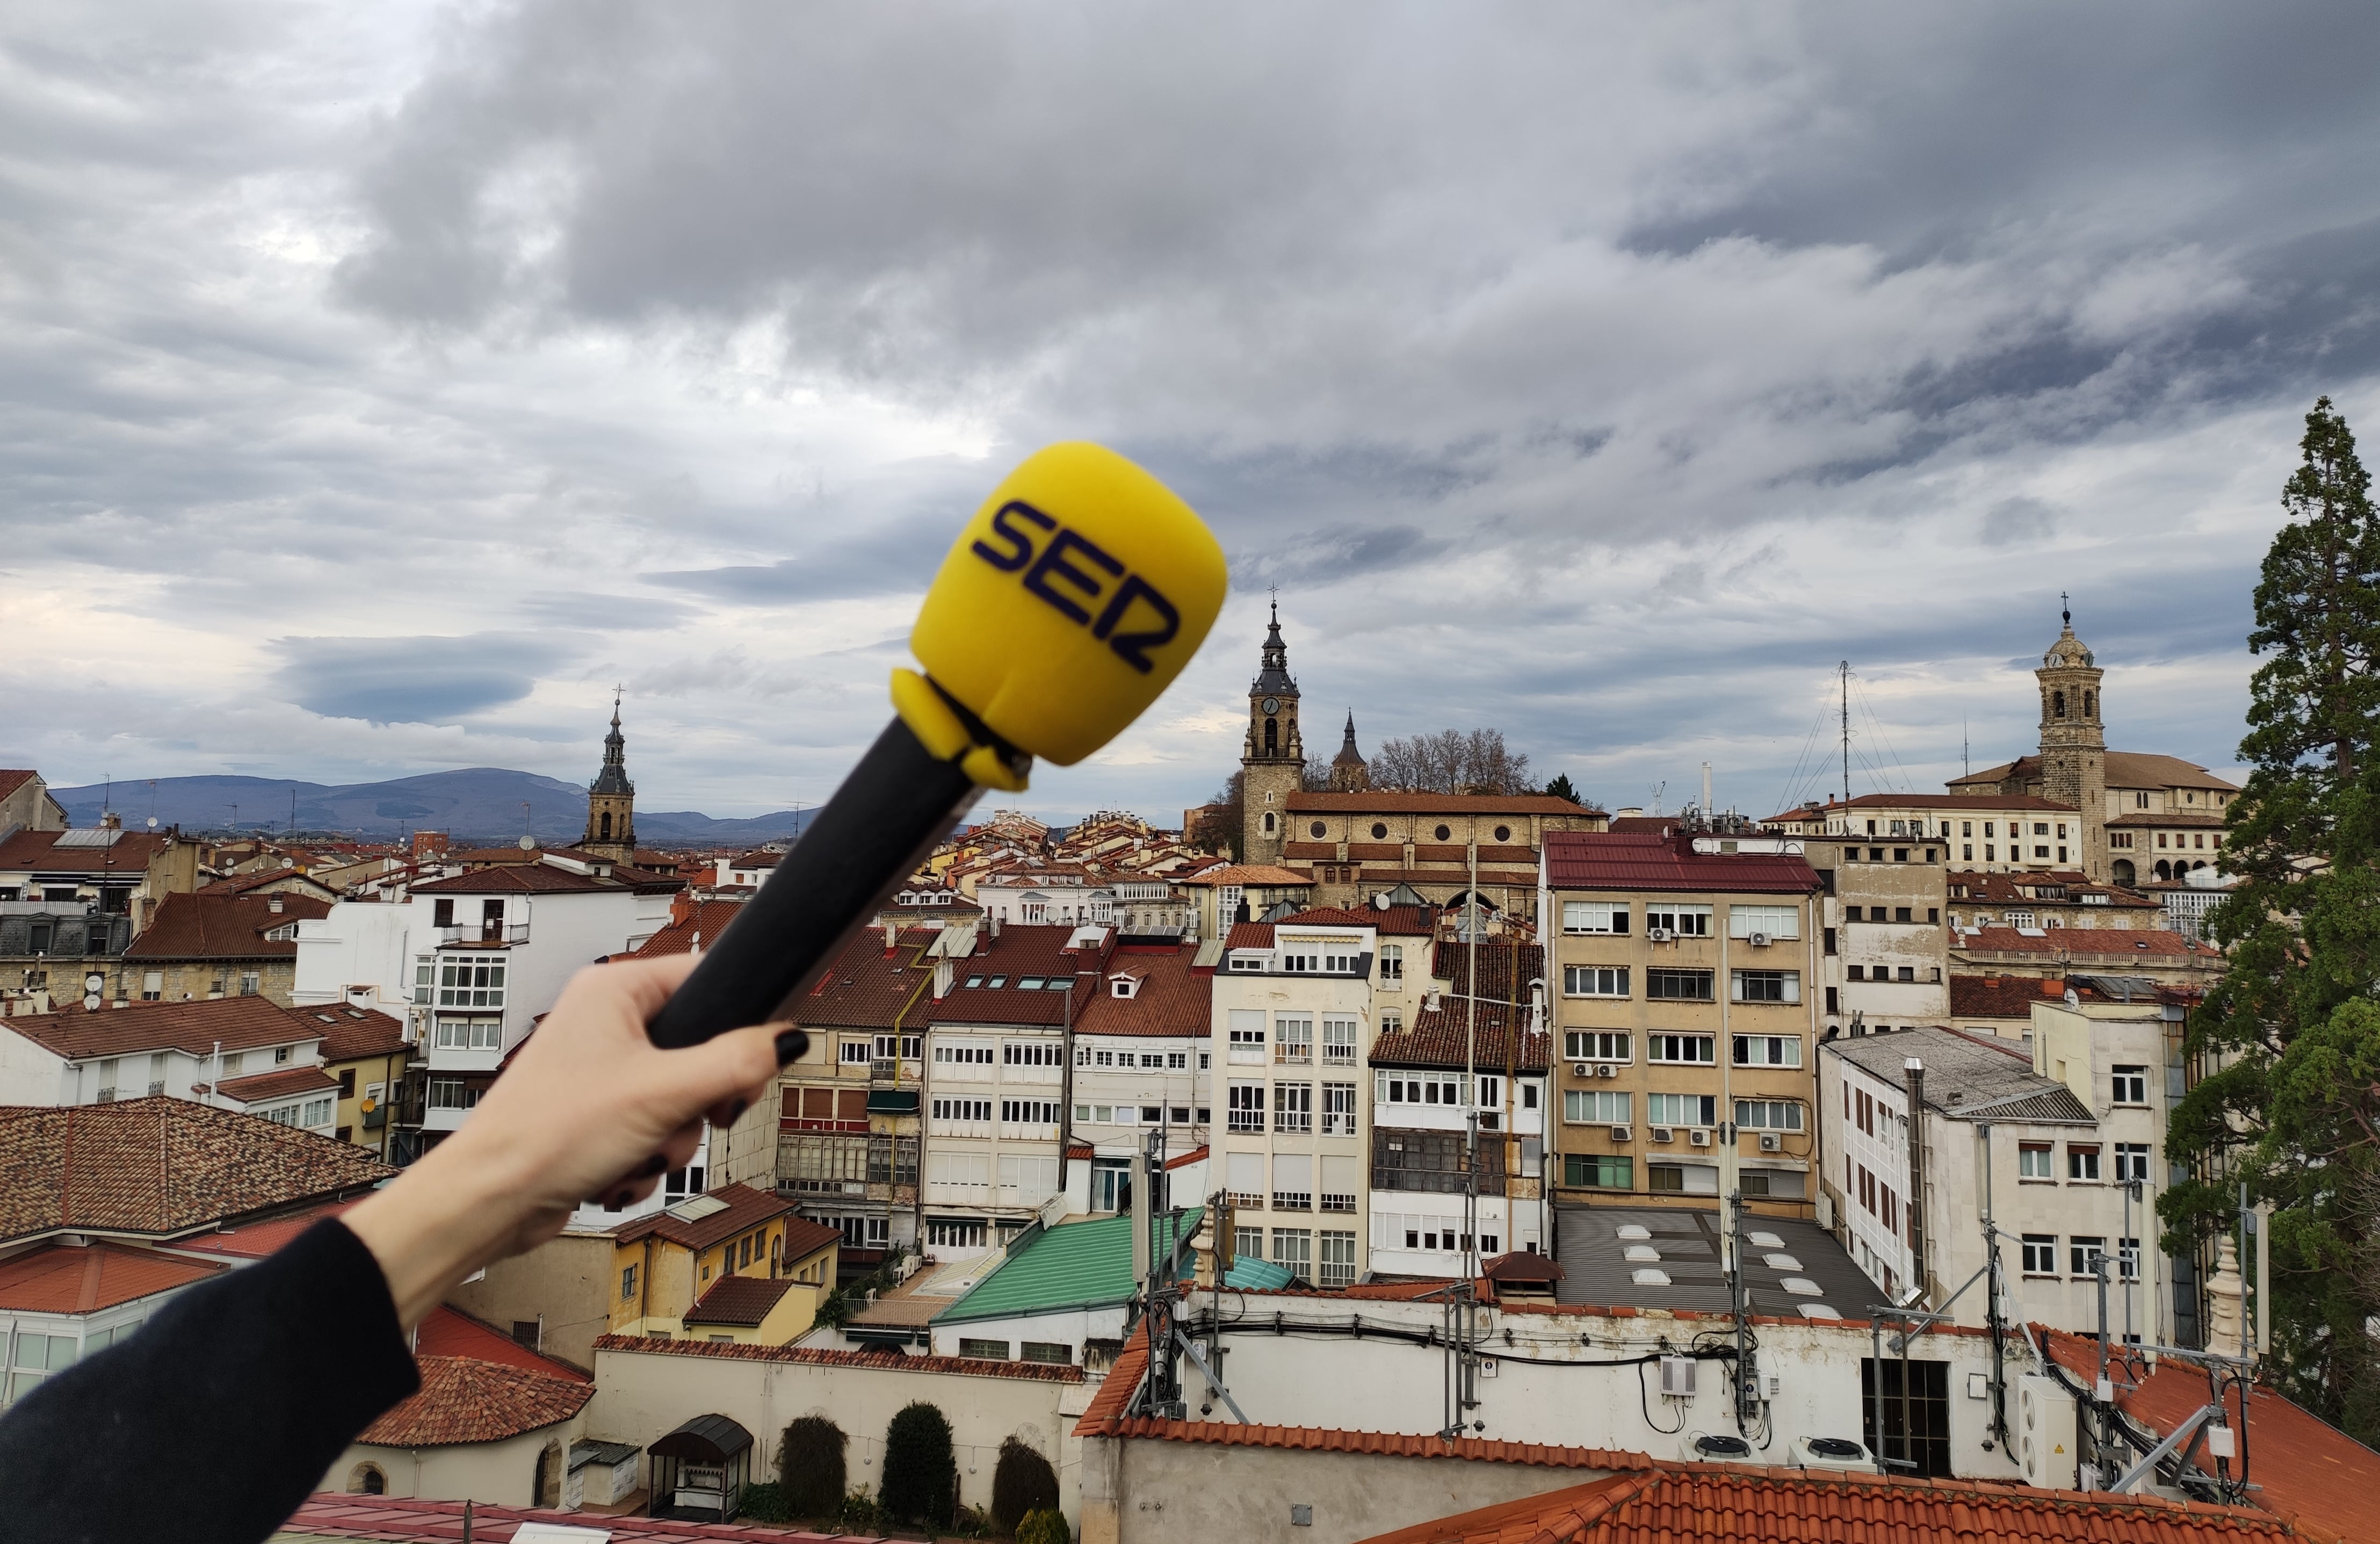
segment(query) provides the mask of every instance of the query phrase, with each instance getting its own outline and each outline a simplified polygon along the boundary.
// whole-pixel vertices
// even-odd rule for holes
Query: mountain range
[[[579,784],[508,769],[471,768],[363,784],[331,785],[288,779],[215,775],[116,781],[111,785],[50,789],[77,826],[95,825],[109,799],[128,826],[140,826],[153,815],[159,826],[179,824],[185,831],[289,831],[385,838],[416,829],[444,831],[459,840],[510,841],[526,833],[550,844],[574,841],[585,833],[587,793]],[[749,845],[795,834],[804,813],[783,810],[747,819],[716,819],[698,812],[638,810],[635,816],[638,844],[649,846]]]

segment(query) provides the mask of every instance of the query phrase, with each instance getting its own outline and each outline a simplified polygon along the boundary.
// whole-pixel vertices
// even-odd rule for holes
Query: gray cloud
[[[379,723],[447,723],[519,700],[532,690],[540,674],[565,656],[552,639],[504,633],[485,633],[464,637],[362,638],[284,638],[273,642],[286,662],[276,674],[275,684],[289,701],[319,714]]]

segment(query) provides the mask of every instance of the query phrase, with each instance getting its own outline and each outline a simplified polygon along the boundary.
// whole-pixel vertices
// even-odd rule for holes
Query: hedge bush
[[[1054,1507],[1027,1513],[1015,1530],[1015,1544],[1073,1544],[1072,1534],[1063,1514]]]
[[[1030,1513],[1056,1508],[1060,1500],[1058,1478],[1050,1463],[1038,1451],[1013,1435],[1002,1441],[992,1483],[991,1515],[999,1530],[1014,1533]]]
[[[847,1489],[846,1435],[833,1420],[822,1416],[805,1416],[789,1422],[781,1437],[778,1468],[783,1503],[795,1516],[832,1518],[843,1505]]]
[[[952,1517],[955,1472],[952,1429],[939,1407],[926,1402],[914,1402],[896,1413],[888,1425],[879,1501],[885,1514],[895,1522],[923,1521],[946,1526]]]

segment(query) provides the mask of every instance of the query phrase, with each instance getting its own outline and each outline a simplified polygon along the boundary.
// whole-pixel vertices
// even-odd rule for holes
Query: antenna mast
[[[1848,660],[1843,660],[1839,665],[1840,698],[1840,718],[1842,772],[1842,800],[1846,806],[1850,800],[1849,756],[1848,679],[1849,672]]]

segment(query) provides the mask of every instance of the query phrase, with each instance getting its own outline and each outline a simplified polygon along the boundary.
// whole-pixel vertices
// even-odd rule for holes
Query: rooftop
[[[795,1210],[794,1202],[738,1182],[623,1224],[613,1235],[617,1243],[631,1243],[653,1235],[693,1250],[702,1250]]]
[[[511,894],[619,893],[668,893],[685,889],[685,881],[675,875],[661,874],[623,866],[613,868],[608,875],[579,871],[554,864],[540,861],[495,865],[415,884],[411,888],[414,894],[492,895]]]
[[[162,1095],[103,1105],[74,1107],[0,1107],[0,1242],[63,1230],[166,1238],[193,1233],[225,1222],[352,1195],[395,1173],[361,1149],[273,1122]]]
[[[1311,875],[1278,866],[1234,864],[1211,869],[1179,880],[1179,883],[1204,887],[1235,885],[1245,888],[1295,886],[1310,887],[1314,882]]]
[[[499,1441],[565,1421],[577,1415],[594,1395],[592,1382],[469,1356],[418,1356],[420,1387],[417,1392],[378,1417],[354,1440],[360,1444],[412,1448]]]
[[[1285,925],[1366,927],[1385,937],[1406,936],[1433,937],[1437,919],[1436,907],[1400,905],[1391,906],[1319,907],[1301,911],[1282,919]]]
[[[1079,1009],[1074,1028],[1077,1034],[1174,1037],[1204,1037],[1210,1032],[1211,972],[1194,972],[1196,944],[1160,949],[1122,948],[1110,958],[1108,978]],[[1111,983],[1128,977],[1134,984],[1131,997],[1117,996]]]
[[[1474,1000],[1451,994],[1432,994],[1405,1028],[1378,1035],[1369,1055],[1373,1066],[1452,1068],[1474,1064],[1486,1071],[1509,1067],[1522,1075],[1545,1073],[1549,1065],[1552,1039],[1549,1030],[1530,1031],[1531,1008],[1525,998],[1516,1010],[1500,998]]]
[[[285,1009],[261,995],[126,1004],[86,1011],[78,1004],[46,1015],[21,1015],[0,1020],[0,1027],[68,1060],[103,1059],[169,1049],[209,1057],[217,1046],[226,1052],[324,1038],[331,1028],[310,1015]]]
[[[1287,796],[1287,808],[1293,811],[1355,813],[1488,814],[1588,817],[1600,812],[1556,796],[1542,795],[1476,795],[1380,790],[1357,792],[1293,792]]]
[[[1082,1382],[1087,1377],[1082,1368],[1069,1364],[1028,1363],[797,1345],[770,1346],[718,1342],[680,1340],[656,1341],[638,1336],[605,1334],[597,1338],[592,1346],[597,1353],[607,1352],[848,1367],[899,1371],[1060,1382]]]
[[[2181,759],[2155,753],[2135,753],[2109,750],[2104,754],[2104,782],[2108,789],[2190,788],[2238,792],[2237,785]],[[1948,783],[1949,788],[2040,776],[2039,756],[2026,755],[2014,761],[1983,769]]]
[[[1558,1305],[1725,1312],[1730,1301],[1719,1259],[1721,1217],[1716,1211],[1683,1209],[1564,1206],[1558,1224],[1558,1261],[1565,1272],[1555,1292]],[[1829,1317],[1804,1313],[1805,1307],[1829,1310],[1841,1320],[1862,1319],[1882,1294],[1828,1233],[1808,1221],[1753,1216],[1745,1218],[1742,1261],[1751,1311],[1792,1319]],[[1788,1290],[1786,1283],[1796,1279],[1819,1288],[1815,1295]],[[1640,1283],[1638,1270],[1658,1270],[1667,1282]],[[1630,1250],[1651,1251],[1653,1258],[1627,1258]]]
[[[152,1250],[97,1243],[79,1246],[49,1244],[0,1263],[0,1312],[84,1314],[123,1304],[202,1280],[225,1269],[223,1265],[184,1259]]]
[[[338,1081],[321,1066],[295,1066],[229,1079],[214,1086],[214,1090],[247,1106],[280,1097],[335,1088]]]
[[[791,1278],[771,1278],[728,1275],[716,1282],[682,1317],[686,1325],[714,1325],[750,1328],[758,1327],[796,1284]]]
[[[1953,1119],[2092,1125],[2092,1111],[2065,1085],[2034,1073],[2029,1052],[2017,1042],[1937,1027],[1923,1027],[1885,1034],[1837,1038],[1825,1043],[1822,1051],[1856,1065],[1876,1078],[1899,1087],[1906,1076],[1904,1063],[1912,1057],[1923,1062],[1926,1107]]]
[[[1545,839],[1545,864],[1550,887],[1557,890],[1661,891],[1709,894],[1813,894],[1820,887],[1816,874],[1801,856],[1777,853],[1702,853],[1694,850],[1693,837],[1624,833],[1549,833]]]
[[[933,1318],[935,1323],[959,1323],[1120,1304],[1130,1300],[1137,1285],[1133,1274],[1133,1220],[1128,1213],[1111,1217],[1065,1222],[1048,1228],[1026,1241],[953,1304]],[[1291,1278],[1282,1268],[1259,1260],[1235,1261],[1226,1280],[1230,1286],[1256,1289],[1284,1285]],[[1196,1234],[1202,1208],[1167,1215],[1160,1225],[1164,1248],[1172,1249]]]
[[[84,828],[66,831],[19,831],[0,841],[0,871],[93,875],[115,874],[128,882],[138,880],[156,855],[172,845],[175,838],[164,833]]]
[[[2221,950],[2165,929],[2028,929],[1988,927],[1960,933],[1951,947],[1965,954],[1994,953],[2039,958],[2137,956],[2146,963],[2168,966],[2184,963],[2218,967],[2224,958]]]
[[[273,1537],[273,1544],[300,1544],[314,1538],[377,1544],[454,1544],[462,1538],[466,1501],[416,1500],[322,1492],[310,1497]],[[710,1524],[554,1512],[470,1502],[474,1538],[488,1544],[513,1539],[521,1524],[532,1520],[564,1527],[601,1527],[613,1544],[698,1544],[702,1541],[731,1541],[735,1544],[824,1544],[828,1537],[798,1530],[753,1527],[744,1523]]]
[[[636,958],[688,954],[699,942],[701,947],[710,948],[741,912],[744,901],[710,899],[694,903],[691,914],[685,922],[674,921],[653,935],[635,952]]]
[[[920,961],[920,952],[941,935],[932,930],[900,930],[895,947],[887,950],[880,929],[858,932],[795,1009],[795,1022],[808,1027],[892,1028],[897,1022],[923,1026],[923,1016],[917,1012],[932,979],[931,963]]]
[[[459,1357],[494,1363],[571,1381],[592,1382],[588,1373],[520,1344],[491,1326],[449,1306],[442,1305],[426,1316],[417,1330],[413,1348],[419,1357]]]

